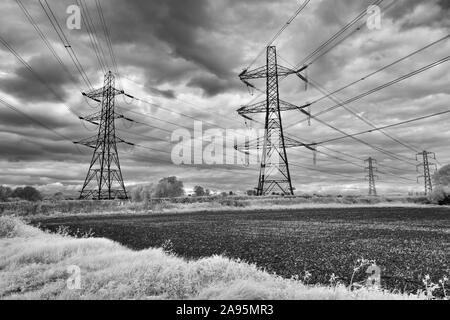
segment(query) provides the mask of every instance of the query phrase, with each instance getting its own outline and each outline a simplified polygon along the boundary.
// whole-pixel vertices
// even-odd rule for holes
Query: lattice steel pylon
[[[260,172],[258,181],[257,192],[258,196],[266,195],[278,190],[284,195],[293,195],[294,191],[291,179],[282,122],[281,112],[284,111],[298,109],[306,113],[302,108],[280,100],[279,93],[279,77],[295,74],[307,83],[307,79],[299,73],[307,68],[305,66],[298,70],[294,70],[278,65],[277,60],[276,46],[267,47],[266,65],[250,71],[244,70],[239,76],[242,81],[250,87],[255,87],[247,81],[249,80],[266,78],[266,100],[249,106],[245,106],[239,109],[238,113],[245,118],[250,119],[247,114],[261,113],[265,113],[265,128],[264,139],[262,143],[262,151]]]
[[[435,153],[431,152],[424,151],[422,152],[417,154],[416,156],[416,160],[418,161],[418,157],[421,156],[423,160],[423,162],[417,165],[417,170],[419,173],[419,167],[423,167],[423,175],[422,175],[417,178],[417,182],[420,178],[424,178],[424,185],[425,195],[427,195],[431,193],[433,189],[432,181],[430,172],[430,168],[431,166],[435,166],[437,170],[437,168],[435,163],[430,163],[429,159],[431,155],[433,159],[436,159]]]
[[[364,168],[368,171],[368,175],[365,177],[368,179],[369,183],[369,196],[377,196],[376,186],[375,183],[375,179],[379,177],[375,175],[374,176],[374,172],[378,170],[377,167],[373,166],[378,162],[376,160],[370,157],[364,162],[368,163],[368,167]]]
[[[115,113],[115,98],[117,95],[124,94],[124,90],[119,90],[114,87],[115,83],[115,77],[110,70],[105,76],[103,87],[88,93],[83,93],[83,95],[97,102],[101,103],[101,110],[87,117],[79,117],[83,120],[98,125],[98,135],[74,143],[84,145],[94,149],[93,155],[87,175],[80,194],[80,199],[112,200],[113,199],[127,199],[128,197],[122,175],[117,147],[117,143],[125,143],[130,144],[117,137],[115,133],[115,120],[125,116]]]

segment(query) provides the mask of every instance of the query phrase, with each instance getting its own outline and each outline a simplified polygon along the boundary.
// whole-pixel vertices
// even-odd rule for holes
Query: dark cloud
[[[15,69],[12,74],[4,78],[0,78],[0,88],[19,99],[31,102],[54,101],[60,102],[67,98],[68,93],[65,86],[72,81],[71,76],[55,66],[54,61],[49,57],[40,55],[32,58],[28,62],[31,67],[38,76],[37,78],[27,67],[21,65]],[[53,89],[49,92],[48,86]],[[41,78],[46,84],[42,84]]]
[[[181,127],[192,129],[194,118],[208,122],[203,127],[245,128],[235,111],[239,106],[263,97],[247,95],[246,87],[238,81],[237,74],[249,64],[298,7],[299,3],[294,1],[245,0],[241,1],[173,0],[102,1],[122,77],[116,84],[130,94],[151,101],[151,106],[120,98],[116,100],[117,110],[151,127],[118,121],[117,132],[120,137],[139,145],[164,151],[152,151],[144,148],[119,146],[123,173],[127,184],[157,181],[166,175],[178,175],[187,185],[202,184],[212,189],[250,189],[256,184],[257,170],[214,170],[208,167],[176,167],[171,164],[170,132]],[[90,125],[82,126],[75,115],[65,109],[68,104],[78,113],[84,115],[98,111],[98,106],[90,108],[79,92],[87,89],[38,2],[23,1],[74,77],[75,81],[61,68],[13,0],[0,4],[2,11],[7,13],[0,22],[1,34],[64,101],[64,105],[7,51],[0,47],[0,95],[38,121],[64,135],[68,140],[0,105],[0,183],[19,185],[31,183],[54,190],[62,183],[64,188],[77,189],[82,182],[89,166],[91,150],[80,146],[80,152],[70,141],[95,136],[97,127]],[[349,30],[348,36],[309,68],[308,75],[331,92],[445,35],[449,26],[449,1],[399,0],[384,13],[381,31],[368,31],[362,20],[359,31]],[[448,64],[428,72],[354,103],[350,107],[378,125],[390,123],[441,110],[447,105],[450,96]],[[275,43],[283,65],[296,64],[369,6],[374,0],[326,0],[311,2]],[[95,53],[91,48],[86,26],[79,30],[65,30],[66,7],[73,1],[49,1],[82,65],[95,87],[100,87],[103,81]],[[339,98],[344,100],[371,89],[445,56],[449,49],[448,44],[443,44],[339,93]],[[442,158],[450,158],[445,148],[450,132],[435,128],[446,128],[446,117],[391,130],[397,137],[421,148],[441,150]],[[299,190],[324,191],[365,187],[364,183],[343,182],[326,174],[312,174],[298,167],[291,167],[294,183]],[[284,117],[286,132],[310,142],[338,135],[333,130],[313,121],[311,126],[298,122],[305,117],[296,113],[285,113]],[[376,157],[380,163],[412,170],[406,173],[396,170],[392,172],[414,179],[415,169],[350,139],[329,146],[341,152]],[[300,104],[323,95],[310,86],[307,92],[297,78],[280,82],[281,97],[285,100]],[[368,126],[340,108],[322,118],[349,133],[367,130]],[[364,175],[359,167],[319,154],[318,166],[327,170],[360,177]],[[406,157],[413,157],[412,152],[381,134],[372,134],[361,137],[366,141]],[[292,161],[312,166],[312,152],[291,149],[287,152]],[[108,54],[94,3],[87,0],[101,45]],[[312,112],[323,110],[336,102],[327,100],[313,106]],[[395,177],[383,177],[386,185],[395,183]],[[265,56],[261,56],[252,67],[263,65]],[[264,89],[265,81],[255,82],[259,89]],[[388,7],[390,1],[383,1],[382,8]],[[130,111],[146,113],[141,115]]]
[[[448,19],[449,13],[449,2],[445,0],[431,0],[427,1],[421,0],[400,0],[387,12],[387,16],[393,19],[400,22],[400,26],[404,30],[421,27],[442,27],[446,28],[450,27],[450,20]]]
[[[165,47],[164,53],[154,63],[165,65],[168,60],[173,62],[173,59],[181,59],[194,64],[204,70],[221,78],[228,78],[234,76],[229,61],[238,56],[222,55],[227,46],[214,39],[216,28],[213,14],[210,14],[210,2],[205,0],[190,0],[181,2],[176,0],[164,1],[140,1],[130,2],[116,1],[114,5],[108,6],[107,17],[113,25],[127,25],[127,28],[118,28],[113,34],[113,42],[119,44],[132,45],[136,43],[150,48],[154,46]],[[149,81],[153,77],[159,77],[157,72],[153,76],[149,74]],[[178,70],[178,76],[183,77],[183,70]],[[147,59],[152,57],[147,55]],[[163,72],[168,72],[164,68]]]
[[[228,92],[229,89],[233,87],[237,88],[241,88],[243,87],[237,79],[230,84],[230,81],[222,80],[216,77],[212,76],[199,76],[191,79],[187,84],[188,87],[198,88],[202,89],[206,97],[212,97],[222,93]]]
[[[26,132],[26,128],[29,127],[33,130],[42,129],[37,123],[38,122],[44,124],[53,129],[57,130],[61,128],[66,128],[74,123],[65,117],[58,116],[57,114],[49,114],[38,108],[31,110],[26,113],[28,117],[26,117],[10,109],[6,109],[2,108],[0,111],[0,126],[3,126],[3,130],[7,128],[13,128],[17,129],[22,132]],[[37,122],[31,122],[30,117],[36,121]]]
[[[374,3],[374,1],[368,0],[359,1],[347,0],[329,0],[327,1],[321,1],[319,5],[315,8],[315,15],[319,20],[320,23],[328,27],[336,26],[343,26],[345,25],[359,14],[367,9],[370,4]]]
[[[170,90],[153,89],[152,91],[156,93],[157,94],[169,99],[174,99],[176,98],[176,94],[174,90]]]

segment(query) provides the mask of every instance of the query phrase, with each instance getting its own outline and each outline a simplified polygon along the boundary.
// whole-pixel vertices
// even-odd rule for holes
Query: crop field
[[[307,209],[252,212],[215,212],[133,215],[83,216],[37,219],[31,223],[55,232],[62,225],[73,234],[82,234],[91,231],[98,237],[106,237],[134,249],[144,249],[150,247],[162,247],[186,258],[196,258],[220,255],[253,263],[261,268],[288,278],[298,275],[301,279],[310,273],[304,280],[310,284],[329,284],[330,276],[334,273],[342,283],[349,283],[359,258],[374,260],[381,269],[382,285],[385,289],[413,292],[424,288],[422,278],[428,274],[435,283],[445,275],[449,275],[450,265],[450,208],[401,208],[365,208]],[[355,272],[355,282],[362,282],[366,277],[364,268]]]

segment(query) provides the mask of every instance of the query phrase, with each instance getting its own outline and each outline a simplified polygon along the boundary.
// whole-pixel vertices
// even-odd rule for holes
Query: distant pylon
[[[262,151],[260,171],[257,189],[257,195],[259,196],[271,194],[275,190],[281,191],[282,195],[293,195],[294,191],[291,180],[288,159],[286,151],[286,141],[283,130],[281,112],[289,110],[303,110],[303,108],[295,106],[286,102],[280,100],[279,93],[279,77],[285,77],[292,74],[296,75],[307,83],[307,79],[299,73],[306,69],[306,66],[298,70],[294,70],[278,65],[277,60],[276,46],[267,47],[266,65],[250,71],[244,70],[239,76],[242,81],[250,87],[255,87],[247,81],[253,79],[266,79],[266,100],[258,103],[240,108],[237,112],[245,118],[252,120],[247,114],[265,113],[265,126],[264,139],[262,143]]]
[[[79,118],[99,126],[98,133],[96,136],[74,143],[82,144],[94,149],[93,155],[87,175],[82,189],[80,193],[80,199],[94,199],[99,200],[126,199],[128,198],[122,176],[117,148],[117,143],[126,143],[125,141],[117,137],[115,133],[115,120],[124,117],[115,112],[115,95],[124,94],[123,90],[119,90],[114,87],[115,83],[115,77],[110,70],[105,76],[103,87],[88,93],[83,93],[83,95],[97,102],[101,103],[101,110],[89,116]]]
[[[370,157],[366,160],[365,159],[365,163],[368,163],[368,167],[364,168],[368,171],[368,176],[365,177],[368,178],[369,184],[369,196],[377,196],[377,194],[375,182],[375,178],[378,178],[378,176],[374,175],[374,171],[377,171],[377,167],[373,166],[378,162],[376,160]]]
[[[418,182],[420,178],[424,178],[424,185],[425,195],[427,195],[431,193],[433,189],[432,181],[430,171],[430,167],[434,165],[437,170],[436,164],[429,161],[430,155],[432,159],[436,159],[435,153],[431,152],[424,151],[422,152],[417,154],[416,157],[417,162],[420,155],[423,160],[423,162],[417,165],[417,170],[419,173],[419,167],[423,167],[423,175],[419,176],[418,176],[417,180]]]

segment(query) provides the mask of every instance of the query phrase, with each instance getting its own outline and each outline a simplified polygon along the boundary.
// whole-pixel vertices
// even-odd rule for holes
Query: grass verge
[[[404,295],[364,288],[351,291],[343,286],[308,286],[295,279],[284,279],[259,269],[254,265],[218,256],[189,261],[167,253],[160,249],[149,249],[138,251],[133,251],[107,239],[101,238],[74,238],[59,234],[49,234],[28,225],[13,217],[0,217],[0,299],[238,299],[329,299],[333,300],[340,299],[423,299],[423,295]],[[68,289],[67,282],[71,275],[68,271],[69,266],[79,266],[81,273],[81,289]]]

